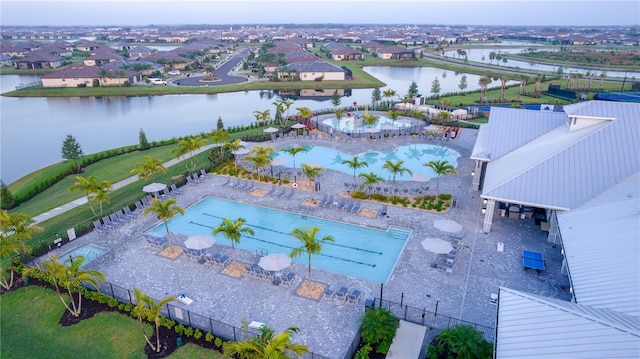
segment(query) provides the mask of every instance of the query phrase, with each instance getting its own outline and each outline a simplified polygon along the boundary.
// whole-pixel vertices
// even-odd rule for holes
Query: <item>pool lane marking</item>
[[[365,249],[341,244],[338,244],[334,242],[325,242],[326,244],[339,247],[355,250],[372,254],[382,255],[382,252]],[[247,223],[245,223],[247,226],[257,228],[264,230],[269,231],[280,234],[287,235],[291,235],[291,233],[287,233],[268,228],[263,227],[254,225]],[[211,217],[218,218],[222,219],[223,217],[216,216],[208,213],[203,212],[202,214]],[[190,223],[195,224],[213,229],[213,227],[206,225],[190,221]]]

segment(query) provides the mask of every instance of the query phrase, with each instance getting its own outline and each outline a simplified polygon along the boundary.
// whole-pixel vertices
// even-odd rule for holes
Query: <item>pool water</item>
[[[312,267],[356,277],[380,283],[386,282],[411,232],[409,228],[391,227],[385,231],[272,209],[211,197],[207,197],[187,209],[184,215],[172,218],[168,223],[170,232],[191,236],[202,234],[211,234],[213,229],[219,226],[223,218],[235,219],[241,217],[246,220],[245,225],[254,230],[254,236],[243,235],[236,248],[259,254],[283,253],[289,255],[293,248],[300,247],[302,243],[290,234],[296,228],[318,227],[317,240],[331,234],[335,241],[323,243],[322,252],[311,256]],[[146,233],[160,237],[167,234],[163,224],[160,224]],[[231,242],[221,235],[216,238],[216,245],[231,246]],[[292,261],[304,265],[308,265],[308,256],[304,253]]]
[[[393,178],[387,169],[382,168],[386,160],[396,162],[400,160],[404,161],[403,166],[411,170],[412,175],[406,173],[396,175],[396,181],[410,181],[413,174],[422,174],[434,179],[437,175],[432,169],[422,165],[433,160],[438,161],[445,160],[456,168],[457,158],[461,155],[456,151],[444,146],[429,144],[410,144],[397,147],[393,152],[372,151],[356,154],[359,160],[368,162],[368,166],[357,169],[356,174],[372,172],[390,182]],[[352,160],[354,156],[329,147],[317,146],[304,146],[308,152],[298,152],[295,157],[296,169],[300,169],[300,165],[306,163],[315,163],[323,168],[334,170],[353,175],[353,169],[341,162],[345,160]],[[293,167],[293,156],[281,150],[276,153],[274,159],[280,157],[286,160],[284,167]]]
[[[75,258],[79,256],[84,256],[86,261],[82,264],[82,268],[84,266],[93,260],[103,255],[106,251],[106,250],[89,244],[85,244],[73,250],[66,253],[59,257],[60,262],[64,263],[66,261],[71,258],[71,259]]]
[[[349,115],[345,114],[339,121],[336,117],[332,117],[322,120],[322,123],[332,127],[339,131],[348,132],[364,132],[371,127],[380,130],[388,129],[397,130],[411,127],[411,123],[412,122],[400,119],[393,122],[391,118],[381,115],[375,114],[378,116],[378,120],[372,125],[368,125],[364,120],[362,114],[359,114],[357,118],[355,113],[349,113]]]

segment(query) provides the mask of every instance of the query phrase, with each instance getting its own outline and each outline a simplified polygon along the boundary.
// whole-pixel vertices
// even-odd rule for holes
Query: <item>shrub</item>
[[[184,333],[186,337],[190,337],[193,336],[194,332],[194,329],[191,327],[189,326],[184,329]]]
[[[107,303],[110,308],[114,308],[114,307],[118,306],[119,302],[116,298],[110,298]]]
[[[376,352],[385,355],[389,348],[388,347],[395,335],[396,331],[399,326],[399,320],[395,317],[391,311],[385,308],[378,307],[376,308],[367,310],[361,320],[361,334],[363,339],[366,344],[377,346]]]
[[[216,337],[214,341],[214,345],[218,348],[220,348],[222,345],[222,339],[218,337]]]
[[[450,194],[441,194],[437,197],[441,200],[447,201],[451,199],[452,197],[452,195]]]
[[[361,191],[356,191],[351,193],[351,197],[357,199],[365,199],[369,198],[368,194],[365,193]]]
[[[368,359],[369,357],[369,353],[372,349],[370,345],[366,344],[365,343],[356,353],[353,359]]]
[[[213,341],[215,337],[212,333],[208,332],[205,335],[205,341],[210,342],[212,342]]]
[[[175,332],[179,335],[182,335],[185,330],[185,328],[183,324],[181,323],[174,327]]]
[[[203,335],[203,334],[200,330],[196,328],[193,335],[195,339],[200,339]]]
[[[127,303],[126,305],[125,303],[124,310],[125,312],[130,313],[132,311],[133,305],[129,303]]]
[[[488,343],[481,332],[468,325],[459,325],[443,329],[432,343],[435,347],[433,351],[436,355],[435,358],[463,357],[471,359],[487,359],[492,358],[493,351],[492,344]]]

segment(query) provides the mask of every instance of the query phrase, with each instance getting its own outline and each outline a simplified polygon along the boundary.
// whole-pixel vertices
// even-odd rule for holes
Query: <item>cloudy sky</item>
[[[640,1],[576,0],[540,0],[536,1],[520,0],[487,1],[481,0],[423,0],[401,1],[357,0],[326,0],[322,1],[302,0],[293,1],[203,0],[197,1],[129,0],[96,1],[92,0],[62,1],[2,0],[0,4],[0,22],[1,26],[20,25],[46,25],[50,26],[83,25],[99,26],[110,25],[189,24],[256,24],[305,23],[396,24],[499,25],[640,25]]]

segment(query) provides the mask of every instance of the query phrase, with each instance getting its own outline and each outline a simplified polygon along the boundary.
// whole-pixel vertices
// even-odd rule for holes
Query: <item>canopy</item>
[[[412,175],[411,179],[412,181],[421,182],[426,182],[430,181],[430,177],[424,174],[419,173],[415,173],[417,174]]]
[[[272,254],[262,257],[259,261],[258,265],[265,270],[274,271],[279,271],[290,266],[291,264],[291,258],[285,254],[278,253]]]
[[[152,183],[143,187],[143,191],[147,193],[156,193],[166,188],[167,187],[166,184],[160,183],[154,183],[156,182]]]
[[[185,247],[191,249],[199,250],[211,247],[212,245],[216,243],[215,239],[211,236],[207,235],[197,235],[188,238],[184,243]]]
[[[273,127],[269,127],[265,129],[264,128],[263,132],[268,133],[274,133],[279,131],[279,129]]]
[[[428,251],[437,254],[445,254],[449,253],[453,250],[453,246],[448,242],[439,238],[425,238],[421,243],[422,247]]]
[[[299,129],[306,128],[306,125],[298,123],[295,124],[290,127],[294,129]]]
[[[281,157],[278,157],[272,160],[272,165],[275,166],[280,166],[285,164],[286,163],[286,159]]]

